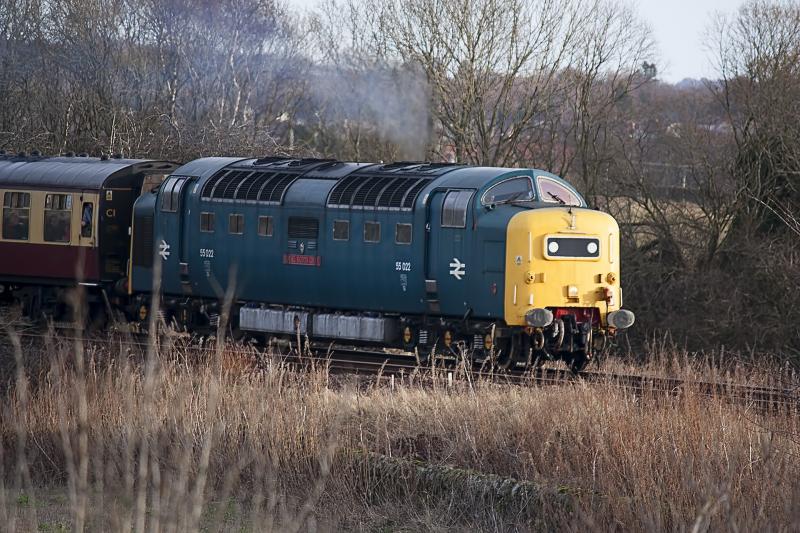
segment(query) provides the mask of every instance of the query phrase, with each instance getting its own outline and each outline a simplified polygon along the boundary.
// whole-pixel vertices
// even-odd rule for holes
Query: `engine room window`
[[[201,212],[200,223],[200,232],[214,232],[215,213],[209,212]]]
[[[517,200],[521,200],[525,201],[534,199],[532,183],[529,177],[520,177],[506,180],[499,183],[490,188],[482,197],[482,205],[491,205],[506,201]]]
[[[258,216],[258,236],[264,236],[269,237],[273,236],[273,216]]]
[[[72,196],[68,194],[47,194],[45,198],[44,223],[44,231],[43,236],[45,241],[50,242],[61,242],[66,243],[70,242],[71,236]]]
[[[3,200],[3,224],[2,235],[4,239],[17,240],[28,240],[29,232],[30,194],[19,192],[5,192]]]
[[[350,225],[349,221],[345,220],[334,220],[333,227],[333,239],[337,241],[345,241],[349,240],[349,229]]]
[[[540,175],[537,179],[543,202],[577,206],[581,206],[582,202],[570,189],[552,179]]]
[[[171,177],[164,183],[161,195],[161,211],[168,212],[176,212],[178,208],[180,194],[186,179],[182,177]]]
[[[289,224],[288,233],[290,239],[316,239],[319,235],[319,219],[308,217],[289,217]]]
[[[228,224],[229,233],[234,234],[244,234],[244,218],[242,214],[230,214],[229,217],[229,226]]]
[[[364,222],[364,242],[376,243],[380,242],[380,222]]]
[[[396,231],[395,240],[396,244],[411,244],[412,240],[412,224],[402,223],[396,223]]]
[[[466,227],[467,210],[472,193],[472,191],[464,190],[448,191],[445,197],[442,210],[442,218],[441,223],[442,227],[461,228]]]

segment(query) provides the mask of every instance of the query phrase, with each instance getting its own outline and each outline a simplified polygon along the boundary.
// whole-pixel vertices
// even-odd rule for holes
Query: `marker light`
[[[592,241],[587,244],[587,251],[590,255],[594,255],[597,251],[598,250],[598,246],[596,242]]]
[[[568,297],[571,298],[578,298],[579,294],[578,287],[574,285],[570,285],[569,287],[568,285]]]
[[[559,249],[559,243],[553,240],[548,243],[548,251],[552,254],[553,254],[557,253]]]

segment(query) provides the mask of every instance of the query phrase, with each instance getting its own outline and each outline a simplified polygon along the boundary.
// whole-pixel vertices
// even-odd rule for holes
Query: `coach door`
[[[124,276],[130,248],[130,240],[133,202],[136,198],[136,191],[128,188],[108,188],[101,190],[98,203],[97,216],[99,220],[98,228],[99,232],[98,239],[100,247],[102,276],[106,279],[118,279]]]
[[[474,190],[453,189],[437,191],[433,193],[429,206],[426,228],[428,238],[426,250],[426,296],[428,303],[428,312],[433,314],[460,315],[465,313],[468,301],[467,287],[468,265],[467,254],[468,248],[467,239],[469,206]]]

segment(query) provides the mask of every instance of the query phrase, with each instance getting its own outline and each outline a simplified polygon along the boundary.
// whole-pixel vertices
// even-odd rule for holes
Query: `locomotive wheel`
[[[409,326],[405,326],[402,333],[402,342],[403,350],[407,352],[414,352],[417,344],[417,339],[414,330]]]
[[[417,363],[417,365],[421,368],[430,366],[432,352],[433,352],[432,348],[427,347],[423,346],[418,346],[415,352]]]
[[[571,371],[575,374],[577,374],[583,370],[586,366],[589,361],[589,358],[586,351],[583,350],[572,353],[566,361]]]
[[[514,335],[509,338],[499,338],[495,339],[495,347],[494,364],[495,368],[505,371],[511,369],[520,351],[520,338],[518,335]]]
[[[551,359],[545,350],[533,350],[531,355],[532,361],[531,365],[535,368],[539,368],[543,366],[544,362]]]

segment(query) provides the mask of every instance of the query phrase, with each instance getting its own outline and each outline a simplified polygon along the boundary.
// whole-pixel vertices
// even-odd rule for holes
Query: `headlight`
[[[600,255],[600,243],[598,238],[590,237],[564,236],[554,236],[546,236],[546,256],[550,258],[559,259],[598,259]]]
[[[526,314],[526,320],[527,324],[533,327],[543,328],[546,327],[552,323],[554,317],[551,310],[540,308],[530,309]]]
[[[634,313],[628,310],[618,310],[609,313],[607,317],[608,325],[619,330],[623,330],[632,326],[635,320]]]

